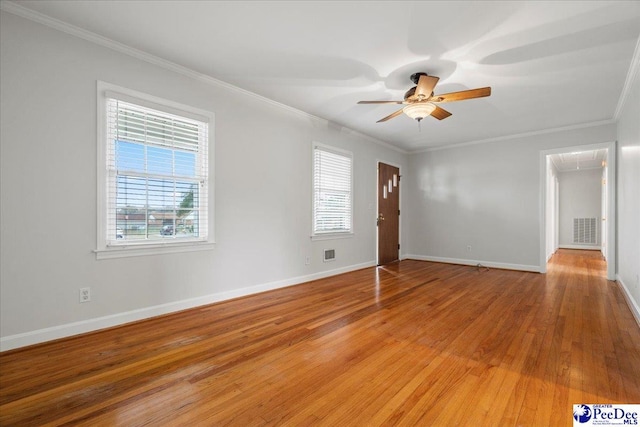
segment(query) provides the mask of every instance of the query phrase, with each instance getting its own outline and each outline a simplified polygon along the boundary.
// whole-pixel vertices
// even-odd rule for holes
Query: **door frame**
[[[402,167],[396,163],[378,159],[376,159],[375,168],[375,196],[376,202],[374,208],[375,209],[372,221],[375,228],[375,261],[377,266],[379,266],[379,228],[376,224],[379,211],[379,191],[378,187],[379,175],[379,165],[382,163],[398,168],[399,178],[399,183],[401,182],[402,172]],[[399,194],[399,208],[401,213],[399,217],[398,226],[398,236],[400,248],[398,250],[398,260],[402,260],[402,252],[403,248],[402,237],[402,203],[403,185],[398,184],[400,189]]]
[[[539,219],[540,227],[539,231],[540,237],[540,265],[539,269],[540,273],[546,273],[547,268],[546,249],[546,244],[547,226],[546,222],[547,200],[547,164],[546,160],[548,155],[556,154],[569,153],[579,151],[589,151],[603,149],[607,149],[607,176],[606,180],[607,194],[607,217],[605,222],[607,237],[606,247],[607,257],[607,279],[612,281],[616,279],[616,200],[616,141],[611,142],[565,147],[540,151],[539,170],[540,209],[539,214]]]

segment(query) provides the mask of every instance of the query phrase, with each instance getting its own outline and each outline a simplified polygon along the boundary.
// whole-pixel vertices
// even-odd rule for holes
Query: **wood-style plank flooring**
[[[388,426],[572,426],[572,403],[640,403],[640,331],[617,284],[607,281],[600,252],[563,250],[554,255],[547,275],[407,260],[381,268],[370,268],[327,279],[203,307],[103,331],[0,354],[0,426],[62,425],[183,426]]]

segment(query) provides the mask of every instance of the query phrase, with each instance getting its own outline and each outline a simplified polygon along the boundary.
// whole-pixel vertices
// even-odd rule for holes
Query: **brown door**
[[[377,221],[378,231],[378,265],[383,265],[398,260],[399,248],[399,201],[400,179],[399,168],[382,163],[378,164],[378,217]]]

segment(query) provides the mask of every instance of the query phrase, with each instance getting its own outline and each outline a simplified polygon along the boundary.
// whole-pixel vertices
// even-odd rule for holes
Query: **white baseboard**
[[[221,292],[203,296],[144,308],[77,322],[70,323],[0,338],[0,351],[5,351],[53,340],[95,331],[174,312],[240,297],[299,284],[377,265],[375,261],[363,263],[321,272],[229,291]]]
[[[489,261],[462,259],[418,255],[406,254],[403,259],[412,259],[426,261],[446,263],[464,265],[477,266],[478,264],[482,264],[482,266],[493,268],[513,270],[533,272],[540,273],[540,267],[536,265],[527,265],[493,262]]]
[[[640,308],[637,303],[632,296],[628,288],[621,278],[620,275],[616,275],[616,279],[622,291],[626,301],[639,327],[640,327]]]
[[[559,248],[564,249],[568,249],[589,250],[597,250],[601,251],[602,247],[601,246],[587,245],[559,245]]]

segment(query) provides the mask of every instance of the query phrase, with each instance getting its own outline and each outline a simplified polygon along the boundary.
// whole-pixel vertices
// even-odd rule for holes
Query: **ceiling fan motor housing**
[[[414,95],[417,87],[415,85],[414,87],[408,90],[404,95],[404,100],[407,100]]]
[[[428,76],[428,74],[423,72],[418,72],[411,75],[410,78],[413,83],[417,85],[419,80],[421,76]]]

